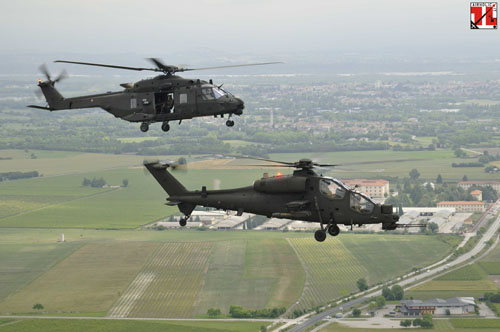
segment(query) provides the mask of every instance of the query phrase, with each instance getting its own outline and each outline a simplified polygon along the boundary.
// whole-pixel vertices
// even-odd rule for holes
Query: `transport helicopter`
[[[38,84],[49,106],[28,105],[28,107],[53,111],[99,107],[119,118],[131,122],[141,122],[140,128],[142,132],[147,132],[151,123],[162,122],[161,129],[166,132],[170,129],[169,121],[179,121],[179,125],[182,120],[208,116],[220,117],[229,116],[225,124],[229,127],[234,126],[234,121],[230,119],[232,115],[242,115],[244,107],[244,102],[223,89],[221,85],[217,86],[213,84],[212,80],[206,81],[198,79],[186,79],[176,75],[176,72],[264,65],[280,63],[281,62],[272,62],[197,68],[184,68],[163,64],[159,59],[151,58],[150,60],[157,67],[153,68],[132,67],[94,63],[59,60],[55,62],[138,71],[150,71],[163,73],[155,77],[146,79],[133,83],[126,83],[120,84],[125,90],[98,94],[65,98],[55,89],[55,84],[67,76],[65,71],[53,81],[45,65],[40,66],[40,71],[47,77],[46,81],[38,80]]]
[[[322,242],[326,239],[327,233],[334,237],[340,233],[339,224],[350,226],[368,224],[382,224],[382,230],[393,230],[404,225],[398,225],[399,216],[393,212],[393,205],[378,205],[367,195],[349,187],[337,179],[319,175],[314,171],[314,167],[332,167],[336,165],[317,164],[309,159],[302,159],[296,162],[284,162],[258,158],[250,158],[263,161],[276,163],[279,165],[268,165],[264,167],[288,167],[295,168],[293,174],[272,176],[265,175],[249,186],[240,188],[219,190],[207,190],[205,185],[200,190],[188,191],[168,170],[169,166],[173,171],[180,166],[175,163],[145,162],[145,166],[169,195],[166,205],[175,206],[185,215],[180,221],[180,226],[185,226],[190,215],[196,206],[212,207],[217,209],[237,211],[237,216],[245,212],[265,216],[269,218],[281,218],[320,223],[320,228],[314,234],[315,240]]]

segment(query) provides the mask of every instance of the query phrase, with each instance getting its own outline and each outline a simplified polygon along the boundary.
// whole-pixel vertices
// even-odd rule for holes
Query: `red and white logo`
[[[470,2],[470,25],[471,29],[497,29],[498,26],[497,21],[497,2]]]

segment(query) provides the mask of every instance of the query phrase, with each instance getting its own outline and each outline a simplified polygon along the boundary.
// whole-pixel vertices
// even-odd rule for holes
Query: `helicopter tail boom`
[[[145,163],[144,165],[147,169],[154,177],[166,192],[171,196],[178,196],[187,193],[188,191],[175,177],[165,169],[170,166],[166,164],[162,164],[158,162],[151,163]]]

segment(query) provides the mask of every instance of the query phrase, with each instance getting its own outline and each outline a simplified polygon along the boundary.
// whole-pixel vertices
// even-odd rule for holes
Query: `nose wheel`
[[[170,130],[170,126],[169,126],[168,122],[163,122],[162,127],[161,125],[161,129],[165,132],[168,132]]]
[[[143,132],[147,132],[149,128],[149,124],[145,122],[143,122],[140,127],[140,130]]]
[[[226,122],[226,126],[231,127],[233,127],[235,123],[234,122],[233,120],[227,120]]]
[[[187,220],[188,220],[190,216],[185,216],[179,220],[179,225],[183,227],[186,226],[187,222]]]

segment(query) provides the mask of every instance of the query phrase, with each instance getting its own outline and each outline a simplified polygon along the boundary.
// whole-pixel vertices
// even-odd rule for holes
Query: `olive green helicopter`
[[[286,167],[295,168],[294,174],[286,175],[268,176],[267,172],[261,179],[257,179],[252,185],[240,188],[217,190],[207,190],[206,186],[202,186],[201,190],[187,190],[167,169],[175,170],[184,167],[176,162],[161,163],[157,161],[151,162],[143,162],[146,168],[169,195],[166,205],[177,206],[184,217],[180,219],[180,225],[185,226],[190,215],[196,206],[211,207],[216,209],[237,211],[237,215],[241,215],[245,212],[265,216],[269,218],[280,218],[319,223],[321,227],[314,234],[315,239],[320,242],[326,239],[327,233],[336,237],[340,231],[339,224],[348,226],[368,224],[382,224],[382,230],[393,230],[406,225],[398,225],[399,215],[393,212],[393,206],[374,202],[368,195],[346,185],[340,180],[330,177],[319,175],[313,169],[317,167],[332,167],[337,165],[318,164],[309,159],[302,159],[296,162],[285,162],[259,158],[247,157],[256,160],[275,163],[274,165],[245,165],[249,166],[274,167]]]
[[[54,62],[103,67],[136,71],[150,71],[163,73],[155,77],[141,80],[137,82],[119,84],[125,89],[120,91],[66,98],[62,96],[55,87],[56,83],[68,76],[65,70],[58,77],[52,80],[49,71],[45,65],[40,66],[40,71],[47,77],[46,81],[38,80],[38,84],[47,102],[48,106],[29,105],[28,107],[52,111],[100,107],[116,117],[131,122],[141,122],[140,128],[142,132],[147,132],[151,123],[162,122],[161,129],[166,132],[170,130],[169,122],[189,119],[210,116],[223,118],[228,115],[226,125],[231,128],[235,123],[230,117],[243,114],[244,102],[219,86],[215,85],[211,79],[207,82],[203,80],[185,78],[175,75],[177,72],[265,65],[281,63],[277,62],[258,63],[196,68],[185,68],[165,64],[154,58],[148,59],[157,67],[153,68],[132,67],[95,63],[60,60]]]

